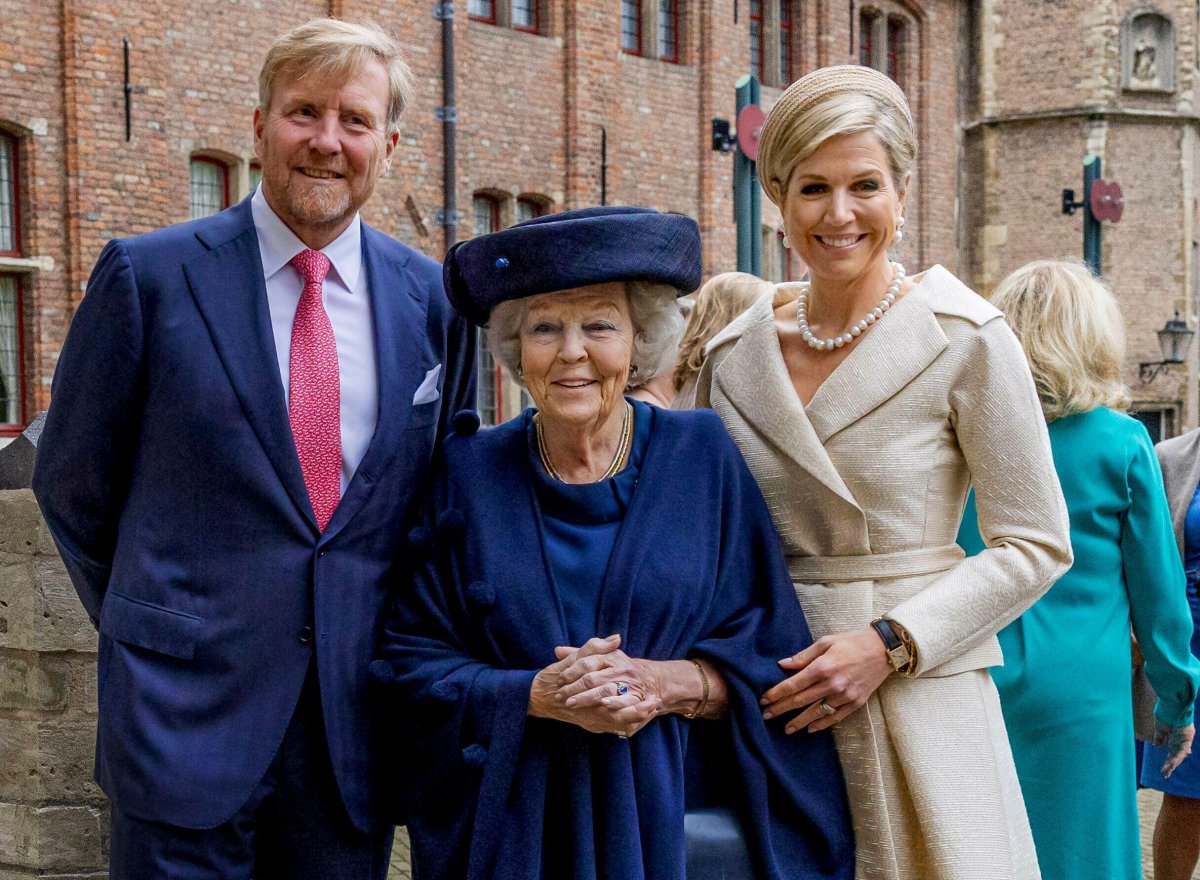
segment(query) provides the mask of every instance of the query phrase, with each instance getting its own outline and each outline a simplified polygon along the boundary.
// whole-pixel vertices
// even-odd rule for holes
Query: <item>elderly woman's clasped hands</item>
[[[580,647],[560,646],[555,648],[556,662],[547,666],[535,677],[530,695],[530,715],[574,724],[592,733],[610,733],[625,737],[633,735],[657,716],[670,712],[688,713],[699,708],[693,679],[698,676],[697,663],[702,666],[708,679],[709,693],[704,715],[715,718],[723,713],[727,700],[723,679],[702,660],[656,661],[630,657],[620,648],[621,636],[614,634],[606,638],[594,637]]]

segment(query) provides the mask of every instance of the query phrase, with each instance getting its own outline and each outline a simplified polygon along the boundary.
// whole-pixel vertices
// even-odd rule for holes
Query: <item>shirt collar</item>
[[[269,279],[307,247],[277,215],[267,202],[260,183],[251,200],[251,211],[257,235],[265,279]],[[357,213],[347,229],[321,251],[331,262],[333,270],[347,289],[352,293],[357,287],[362,268],[361,235],[361,218]]]

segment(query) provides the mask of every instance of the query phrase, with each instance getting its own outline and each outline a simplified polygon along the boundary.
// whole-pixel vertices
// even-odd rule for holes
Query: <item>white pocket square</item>
[[[414,394],[413,407],[438,400],[440,396],[437,385],[443,365],[439,364],[427,372],[424,379]]]

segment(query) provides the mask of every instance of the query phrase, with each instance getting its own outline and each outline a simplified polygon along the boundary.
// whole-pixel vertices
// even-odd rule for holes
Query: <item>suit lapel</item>
[[[821,443],[876,409],[901,391],[947,347],[948,342],[934,314],[923,296],[922,285],[918,285],[901,300],[868,332],[851,353],[818,389],[805,411]]]
[[[279,379],[279,365],[274,342],[259,249],[247,199],[230,213],[233,225],[227,223],[197,234],[211,250],[183,266],[193,297],[207,325],[220,358],[248,419],[286,491],[315,530],[316,525],[291,431],[283,392]]]
[[[412,394],[420,384],[427,366],[422,356],[425,348],[427,304],[413,284],[401,261],[390,258],[375,240],[379,233],[363,224],[363,258],[369,286],[377,365],[379,394],[377,423],[368,448],[326,530],[326,540],[338,532],[357,512],[369,496],[379,474],[385,470],[396,453],[407,441],[406,430],[412,408]]]
[[[795,392],[779,344],[770,298],[764,297],[754,305],[743,326],[742,336],[714,371],[713,383],[752,426],[821,483],[857,509],[857,502],[836,469]]]

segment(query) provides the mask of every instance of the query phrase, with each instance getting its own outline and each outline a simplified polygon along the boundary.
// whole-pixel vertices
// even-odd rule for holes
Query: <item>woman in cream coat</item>
[[[880,73],[858,66],[819,69],[791,85],[772,111],[763,133],[758,163],[764,190],[781,208],[791,245],[810,267],[810,282],[780,285],[714,339],[699,384],[698,401],[720,413],[763,491],[789,558],[795,588],[818,643],[780,664],[789,677],[763,697],[764,715],[785,718],[795,735],[832,726],[848,784],[858,849],[857,877],[867,880],[1009,880],[1039,877],[1036,856],[989,667],[1002,661],[995,633],[1038,598],[1071,563],[1068,522],[1035,389],[1019,344],[997,310],[939,266],[909,280],[886,251],[900,236],[908,181],[916,150],[911,114],[900,88]],[[974,485],[987,550],[967,561],[954,541],[968,491]]]

